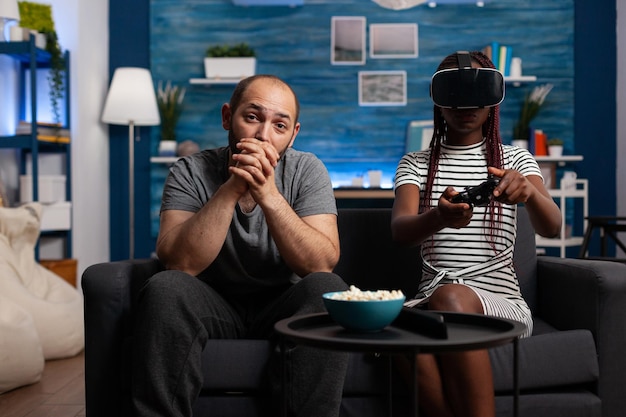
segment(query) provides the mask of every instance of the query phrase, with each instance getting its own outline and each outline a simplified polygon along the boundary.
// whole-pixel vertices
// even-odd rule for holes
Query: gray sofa
[[[614,262],[537,257],[533,233],[526,212],[520,207],[515,262],[523,292],[536,317],[534,335],[520,341],[520,416],[621,417],[626,409],[626,314],[626,265]],[[87,417],[129,416],[129,372],[133,306],[138,291],[144,280],[162,268],[157,260],[136,260],[97,264],[89,267],[82,276],[85,305],[85,368]],[[413,294],[420,271],[417,248],[398,247],[392,243],[390,235],[390,209],[340,209],[339,224],[342,254],[336,270],[346,281],[363,289],[400,288],[407,294]],[[203,363],[205,378],[202,393],[194,408],[194,416],[263,416],[268,397],[263,389],[263,371],[273,347],[265,340],[213,340],[205,347]],[[342,404],[342,416],[387,416],[388,360],[375,354],[351,354]],[[512,416],[512,345],[490,349],[494,373],[498,416]],[[394,415],[405,415],[402,384],[394,377]]]

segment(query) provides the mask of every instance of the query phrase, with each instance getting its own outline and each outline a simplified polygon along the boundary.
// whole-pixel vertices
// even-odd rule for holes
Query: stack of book
[[[43,141],[57,143],[70,143],[70,134],[69,129],[63,127],[59,124],[38,122],[36,126],[38,140]],[[32,135],[32,124],[25,121],[20,121],[16,129],[16,135]]]
[[[512,57],[512,47],[505,45],[501,45],[497,42],[492,42],[491,44],[484,47],[482,52],[488,57],[490,58],[496,68],[505,76],[510,76],[511,63]]]

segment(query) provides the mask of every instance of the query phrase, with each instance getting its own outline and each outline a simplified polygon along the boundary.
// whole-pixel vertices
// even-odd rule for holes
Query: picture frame
[[[366,60],[366,18],[361,16],[333,16],[331,19],[331,39],[330,52],[332,65],[364,65]]]
[[[400,24],[370,24],[370,57],[376,59],[397,59],[418,58],[418,25],[415,23],[404,23]]]
[[[406,106],[407,102],[407,75],[406,71],[359,71],[358,76],[358,84],[359,106]]]

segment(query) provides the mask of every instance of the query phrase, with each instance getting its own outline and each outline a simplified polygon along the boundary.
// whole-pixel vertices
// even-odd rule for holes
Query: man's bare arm
[[[337,225],[337,217],[333,214],[323,214],[304,217],[300,218],[282,197],[278,196],[272,207],[267,206],[263,207],[269,229],[282,257],[290,268],[301,277],[312,272],[331,272],[338,261],[340,252]]]
[[[234,210],[240,195],[232,186],[232,181],[229,181],[221,187],[201,210],[196,213],[178,210],[171,210],[163,211],[161,215],[160,228],[156,248],[159,258],[167,268],[181,270],[195,276],[208,267],[215,259],[221,250],[231,223]]]

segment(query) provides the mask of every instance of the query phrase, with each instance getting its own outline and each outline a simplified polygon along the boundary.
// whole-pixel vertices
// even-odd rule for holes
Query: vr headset
[[[439,70],[432,77],[430,88],[430,93],[433,103],[439,107],[456,109],[494,107],[503,101],[505,93],[504,78],[498,70],[490,68],[472,68],[470,53],[465,51],[456,52],[459,68]]]

